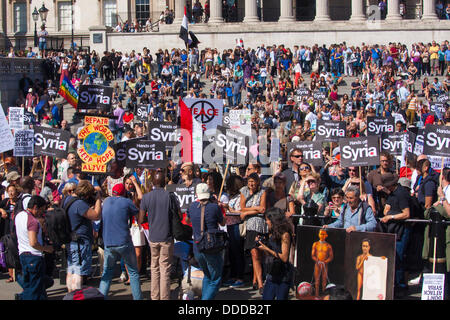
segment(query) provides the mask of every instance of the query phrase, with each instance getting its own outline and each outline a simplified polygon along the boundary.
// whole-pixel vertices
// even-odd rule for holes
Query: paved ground
[[[216,300],[235,300],[233,301],[261,300],[261,296],[258,291],[252,289],[250,280],[251,274],[247,271],[246,276],[247,283],[243,287],[234,289],[223,287],[219,290]],[[116,264],[115,274],[110,289],[109,300],[132,300],[131,290],[130,286],[119,282],[120,270],[119,264]],[[11,283],[6,283],[7,275],[5,272],[0,275],[0,300],[14,300],[15,293],[19,293],[23,290],[17,282]],[[54,285],[47,290],[49,300],[62,300],[67,293],[65,285],[61,284],[56,272],[55,274]],[[150,300],[150,269],[148,266],[146,275],[141,277],[141,287],[143,294],[144,300]],[[403,298],[396,298],[396,300],[420,300],[421,286],[410,286],[408,291]],[[171,286],[171,299],[175,300],[178,299],[179,288],[176,273],[174,273]],[[100,277],[97,270],[94,276],[86,285],[98,288],[100,281]],[[289,300],[296,300],[294,291],[291,290]],[[94,255],[94,266],[96,259]],[[58,265],[58,271],[60,266]]]

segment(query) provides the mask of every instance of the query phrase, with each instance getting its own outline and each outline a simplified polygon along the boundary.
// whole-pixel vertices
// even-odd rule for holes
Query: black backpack
[[[172,233],[174,238],[178,241],[187,241],[192,240],[192,227],[189,226],[182,223],[182,220],[180,216],[180,207],[177,196],[173,192],[169,192],[169,216],[171,220],[172,226]]]
[[[13,268],[20,272],[21,266],[19,255],[17,233],[16,235],[15,220],[17,214],[25,210],[23,206],[23,200],[32,196],[28,194],[21,194],[18,199],[16,206],[14,207],[12,219],[11,233],[4,235],[0,240],[4,245],[4,252],[5,256],[6,264],[8,268]]]
[[[6,266],[7,268],[11,268],[16,269],[16,271],[22,270],[21,269],[21,265],[19,257],[18,244],[17,236],[15,232],[15,231],[8,234],[4,235],[0,240],[4,245],[4,251]]]
[[[72,231],[70,220],[68,214],[68,210],[71,205],[76,201],[81,199],[74,197],[63,206],[57,206],[53,207],[53,210],[48,211],[45,218],[45,223],[47,231],[47,235],[49,239],[53,245],[58,246],[69,243],[74,240],[75,233],[79,226]],[[63,204],[65,199],[60,202]]]

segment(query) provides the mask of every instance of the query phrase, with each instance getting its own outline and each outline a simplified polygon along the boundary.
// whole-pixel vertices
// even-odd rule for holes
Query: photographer
[[[264,286],[262,300],[288,300],[289,289],[293,280],[293,270],[292,266],[289,262],[290,249],[293,235],[291,226],[284,213],[281,209],[275,207],[267,210],[265,219],[269,232],[269,236],[266,241],[260,235],[256,240],[259,250],[267,254],[269,263],[267,265],[268,272]]]
[[[68,195],[64,201],[63,206],[69,203],[73,197],[79,198],[68,208],[67,213],[69,217],[72,228],[73,237],[72,241],[67,249],[67,262],[68,266],[66,283],[69,292],[79,289],[81,289],[83,276],[89,276],[91,272],[93,235],[93,230],[92,221],[99,220],[102,212],[101,207],[101,197],[99,192],[96,193],[92,184],[86,180],[81,180],[78,184],[72,195]]]

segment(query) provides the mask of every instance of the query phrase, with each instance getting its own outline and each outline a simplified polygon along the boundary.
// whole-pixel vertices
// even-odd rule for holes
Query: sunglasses
[[[298,170],[302,171],[307,171],[312,170],[308,167],[303,167]]]
[[[303,157],[303,155],[293,155],[290,157],[298,158]]]
[[[357,170],[355,169],[348,169],[349,172],[357,172]]]
[[[314,184],[317,182],[314,180],[311,180],[307,181],[307,184]]]

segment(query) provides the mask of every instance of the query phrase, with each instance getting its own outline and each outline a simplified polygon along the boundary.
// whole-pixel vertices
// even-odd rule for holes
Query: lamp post
[[[34,47],[37,47],[38,45],[37,28],[37,22],[39,18],[39,13],[35,7],[33,12],[32,15],[33,21],[35,22],[34,37]]]
[[[44,25],[45,25],[47,17],[48,11],[50,11],[46,8],[44,2],[42,6],[39,10],[39,14],[42,21]]]

